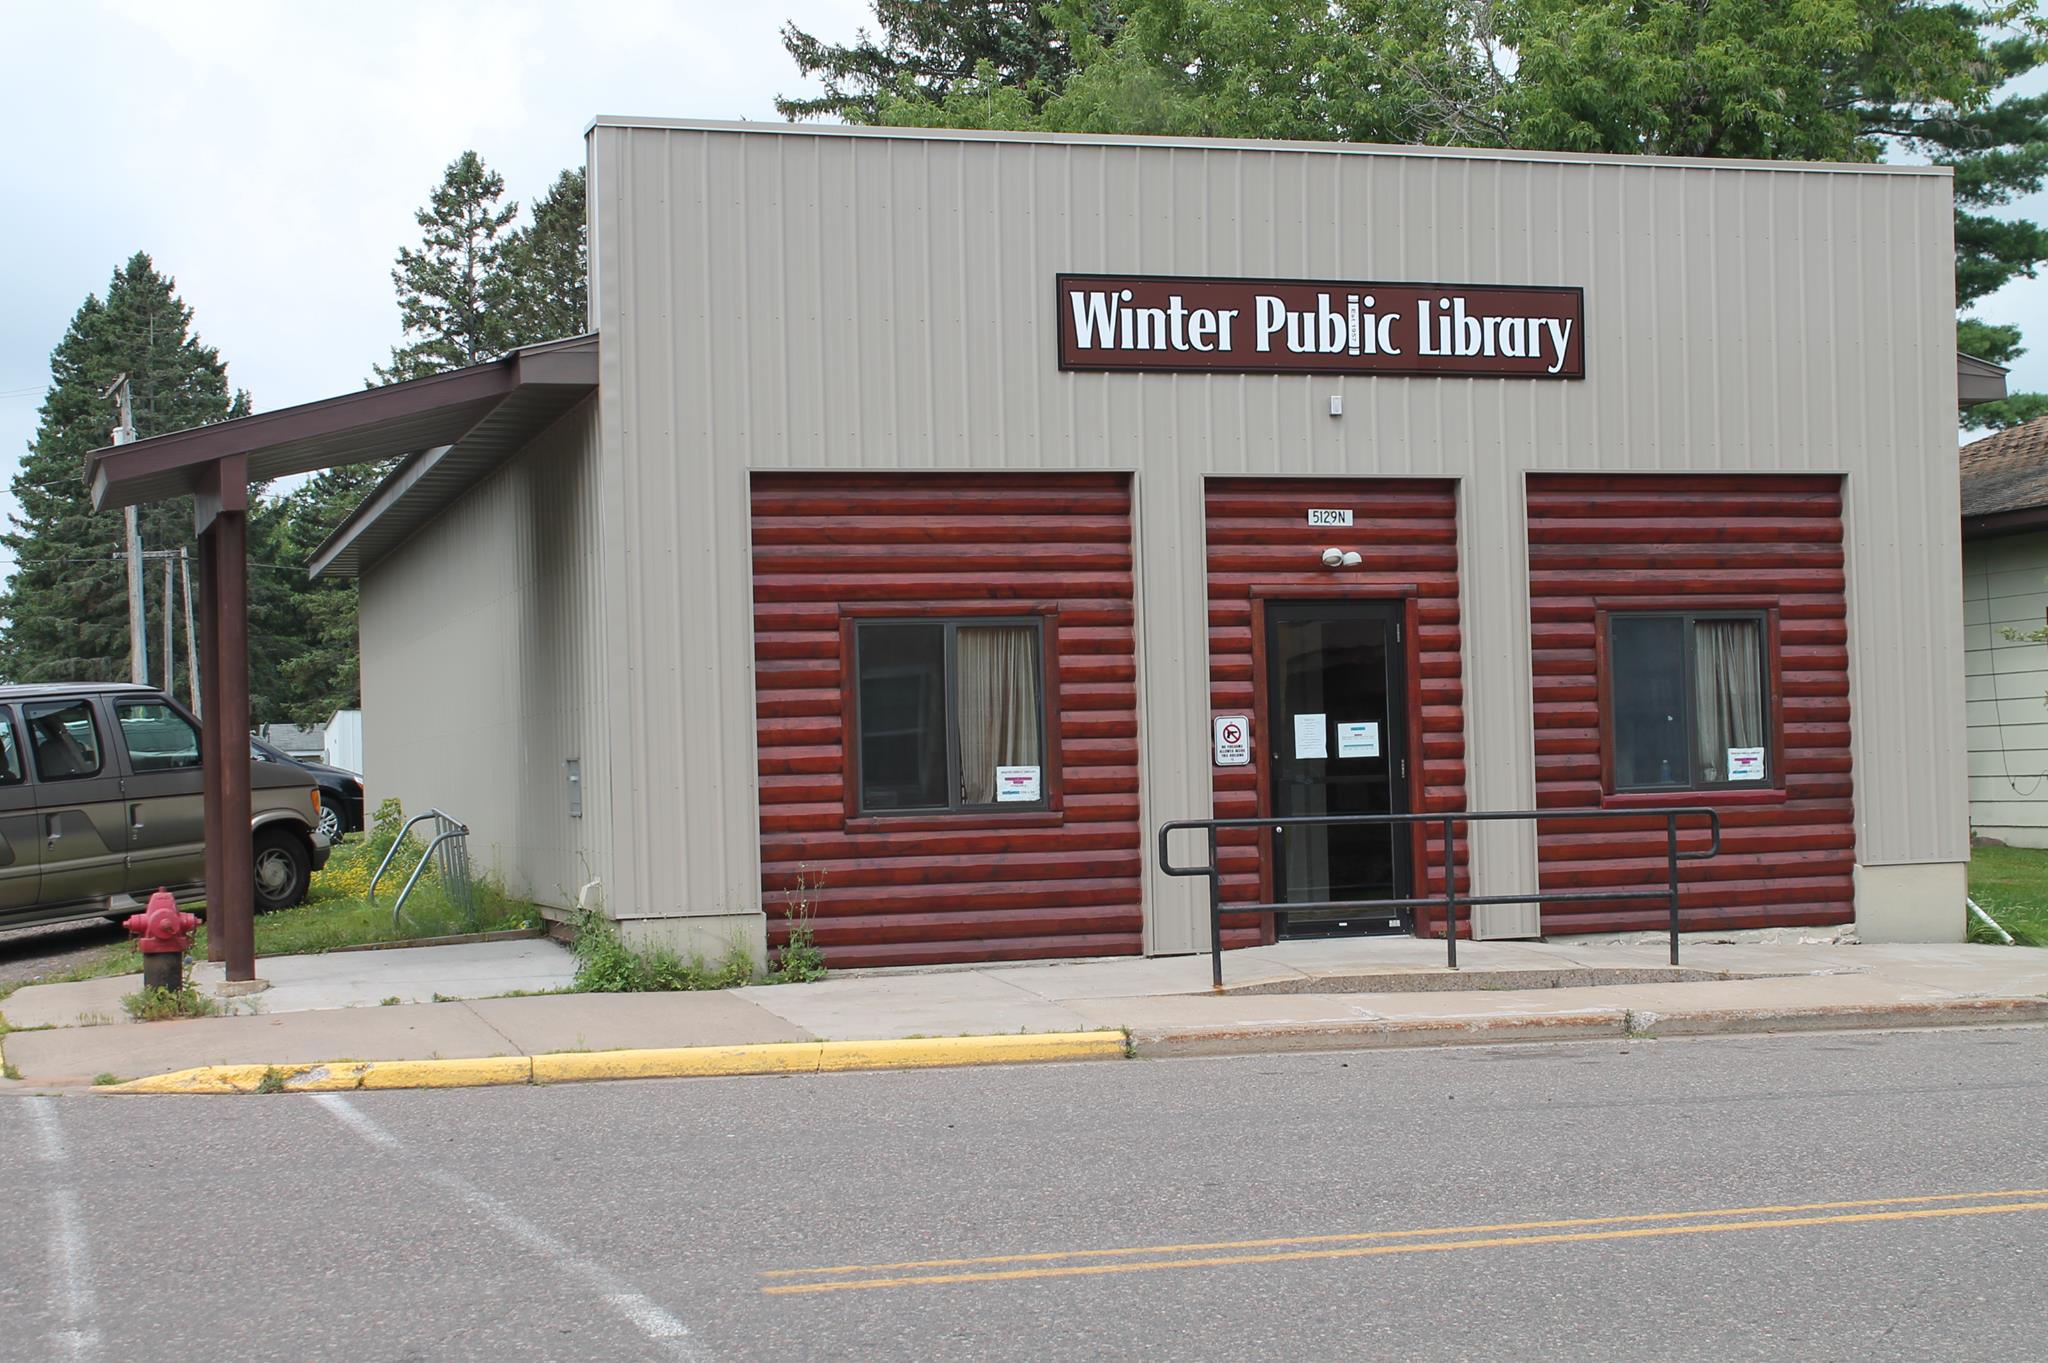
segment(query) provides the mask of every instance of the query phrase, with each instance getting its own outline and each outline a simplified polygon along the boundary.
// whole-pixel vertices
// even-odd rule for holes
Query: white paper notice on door
[[[1295,715],[1293,719],[1295,759],[1327,759],[1327,730],[1326,715],[1322,713]]]
[[[1375,722],[1340,722],[1336,724],[1338,758],[1376,757],[1380,755],[1379,725]]]
[[[1035,802],[1041,799],[1041,769],[1036,766],[998,766],[996,770],[996,798],[998,803],[1017,802]]]
[[[1760,747],[1738,748],[1730,747],[1727,751],[1727,780],[1732,781],[1754,781],[1764,779],[1764,749]]]

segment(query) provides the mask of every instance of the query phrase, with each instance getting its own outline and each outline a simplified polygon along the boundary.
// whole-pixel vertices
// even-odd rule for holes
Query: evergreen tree
[[[0,602],[0,676],[15,682],[125,680],[130,674],[124,518],[120,510],[92,513],[84,476],[84,455],[110,442],[117,408],[100,394],[124,371],[129,375],[134,424],[140,439],[248,414],[249,395],[229,389],[225,363],[190,332],[192,313],[146,253],[137,253],[113,274],[104,298],[88,296],[51,356],[52,379],[36,435],[11,485],[18,507],[0,541],[14,553],[17,565]],[[192,548],[193,508],[188,497],[139,508],[141,536],[146,551]],[[186,688],[182,645],[170,680],[160,676],[164,624],[160,566],[144,582],[153,682]]]
[[[1025,92],[1032,112],[1063,85],[1075,66],[1071,44],[1074,15],[1085,15],[1101,37],[1111,33],[1114,21],[1108,0],[1065,0],[1066,15],[1056,18],[1046,0],[871,0],[880,40],[861,29],[852,44],[829,44],[789,23],[782,30],[783,44],[804,75],[822,75],[826,92],[817,98],[776,98],[777,112],[790,119],[830,116],[854,123],[878,123],[881,99],[891,93],[940,102],[959,84],[975,79],[983,67],[1002,88]]]
[[[508,341],[510,346],[523,346],[580,334],[588,329],[588,261],[584,171],[580,168],[565,171],[532,205],[532,222],[511,233],[504,255],[505,292],[509,303]]]
[[[324,723],[336,710],[360,705],[356,582],[342,578],[308,579],[303,568],[312,554],[380,482],[387,464],[347,464],[319,472],[288,495],[267,502],[251,524],[251,555],[281,566],[279,576],[289,589],[291,649],[275,661],[274,684],[278,702],[270,719],[305,725]]]
[[[398,292],[405,344],[393,348],[391,365],[376,367],[377,378],[386,384],[495,358],[511,348],[511,315],[504,258],[508,243],[506,230],[518,214],[517,202],[502,204],[504,179],[488,169],[475,151],[466,151],[450,164],[427,204],[414,215],[423,232],[421,249],[401,248],[391,277]]]

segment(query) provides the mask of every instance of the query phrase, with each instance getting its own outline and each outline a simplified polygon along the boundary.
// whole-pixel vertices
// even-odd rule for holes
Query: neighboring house
[[[2022,846],[2048,847],[2048,645],[2029,636],[2048,627],[2048,416],[1976,441],[1960,450],[1963,572],[1971,826],[1973,835]]]
[[[306,727],[280,723],[258,726],[257,735],[292,757],[301,760],[322,761],[325,747],[323,726]]]
[[[363,716],[360,709],[337,710],[330,718],[325,727],[324,752],[322,759],[326,764],[361,774],[363,767]]]

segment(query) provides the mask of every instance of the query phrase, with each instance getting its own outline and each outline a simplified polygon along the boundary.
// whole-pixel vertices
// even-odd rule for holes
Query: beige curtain
[[[999,766],[1042,766],[1040,718],[1040,669],[1033,626],[962,626],[957,632],[957,696],[960,744],[961,798],[967,804],[993,804],[996,799],[996,771]]]
[[[1696,764],[1702,780],[1721,781],[1728,779],[1727,749],[1766,747],[1760,624],[1753,620],[1701,620],[1695,625]]]

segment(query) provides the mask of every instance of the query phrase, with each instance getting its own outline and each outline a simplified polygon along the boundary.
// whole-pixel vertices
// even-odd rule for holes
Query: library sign
[[[1577,287],[1495,286],[1062,274],[1056,277],[1060,321],[1059,368],[1071,371],[1138,371],[1580,379],[1584,378],[1583,291]]]

